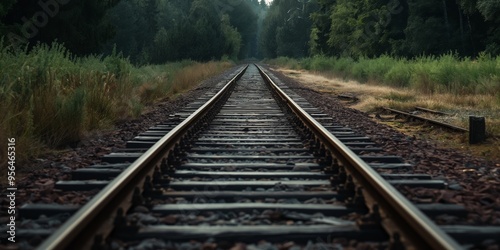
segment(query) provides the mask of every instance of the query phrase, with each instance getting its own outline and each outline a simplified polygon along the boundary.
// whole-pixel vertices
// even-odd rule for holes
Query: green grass
[[[355,60],[351,58],[337,58],[318,56],[311,58],[299,59],[281,58],[265,61],[270,64],[295,69],[304,69],[328,74],[332,74],[342,78],[356,80],[362,83],[371,82],[378,84],[402,88],[412,88],[421,93],[449,93],[458,95],[473,94],[488,94],[499,95],[500,89],[500,57],[492,57],[486,54],[481,54],[475,61],[468,58],[460,58],[453,54],[447,54],[440,56],[423,56],[410,60],[390,57],[385,55],[375,59],[361,58]]]
[[[144,107],[166,97],[171,96],[191,88],[205,78],[215,75],[233,65],[228,62],[219,62],[199,63],[192,61],[185,61],[161,65],[152,65],[136,67],[119,53],[114,52],[109,57],[91,56],[83,58],[77,58],[61,45],[55,43],[51,45],[37,45],[30,51],[1,47],[2,42],[0,40],[0,142],[6,142],[8,138],[16,138],[18,150],[18,160],[25,161],[51,149],[63,147],[77,143],[90,131],[110,128],[118,121],[138,117]],[[5,146],[0,151],[0,165],[5,164]],[[201,75],[194,71],[205,69]],[[181,75],[183,80],[177,80]]]
[[[391,92],[385,96],[383,97],[386,99],[403,103],[410,102],[412,102],[416,100],[415,96],[411,95],[412,94],[402,93]]]

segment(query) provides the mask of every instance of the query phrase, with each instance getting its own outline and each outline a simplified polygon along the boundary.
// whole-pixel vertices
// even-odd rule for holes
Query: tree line
[[[139,64],[158,63],[188,59],[204,61],[225,57],[235,59],[260,57],[258,39],[262,22],[267,6],[263,0],[118,0],[4,0],[0,4],[0,36],[5,44],[21,46],[27,44],[32,47],[38,43],[50,44],[54,41],[61,43],[76,55],[81,56],[92,54],[110,54],[114,51],[120,51],[132,61]]]
[[[266,57],[272,58],[280,56],[297,57],[308,55],[342,56],[357,57],[377,57],[384,54],[406,57],[412,57],[422,55],[438,55],[451,52],[463,56],[475,56],[482,52],[500,55],[500,1],[480,0],[302,0],[295,1],[274,0],[265,19],[262,37],[263,52]]]
[[[207,0],[122,0],[110,13],[110,20],[116,28],[116,35],[107,45],[109,51],[115,44],[118,50],[127,52],[134,61],[160,63],[185,59],[189,59],[205,61],[213,59],[219,59],[225,56],[232,59],[240,59],[258,56],[257,39],[259,16],[263,16],[263,12],[266,8],[264,1],[252,0],[219,0],[215,1]]]
[[[483,51],[492,55],[500,55],[500,1],[484,0],[274,0],[269,7],[263,0],[24,0],[3,0],[0,4],[0,36],[5,44],[18,45],[59,42],[76,55],[110,54],[114,51],[120,51],[133,62],[138,64],[161,63],[186,59],[202,61],[225,58],[235,59],[258,58],[272,58],[284,56],[297,58],[318,55],[360,57],[377,57],[385,54],[400,57],[413,57],[421,55],[439,55],[451,52],[463,56],[475,57]]]
[[[77,55],[85,55],[93,53],[99,53],[104,43],[113,37],[113,26],[106,19],[107,11],[117,5],[120,0],[4,0],[0,4],[0,37],[3,37],[4,43],[11,45],[22,46],[29,43],[31,47],[39,43],[51,44],[54,40],[65,44],[65,46]]]

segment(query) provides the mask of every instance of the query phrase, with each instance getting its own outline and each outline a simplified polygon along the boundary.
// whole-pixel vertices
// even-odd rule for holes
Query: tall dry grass
[[[196,63],[181,69],[176,73],[173,79],[171,90],[173,94],[176,94],[192,88],[198,84],[201,81],[208,78],[220,73],[221,71],[230,67],[231,63],[226,61],[227,62],[211,62],[200,64],[202,63]]]
[[[17,143],[18,160],[25,161],[51,149],[76,144],[87,132],[111,127],[117,121],[136,117],[141,114],[143,107],[170,95],[190,89],[205,78],[217,74],[231,66],[230,62],[217,62],[201,63],[186,61],[161,65],[151,65],[140,67],[133,66],[128,59],[115,51],[110,56],[91,56],[83,58],[77,58],[61,45],[56,43],[49,45],[37,45],[31,51],[0,47],[0,142],[6,142],[8,138],[16,138]],[[5,164],[5,147],[0,147],[0,164]]]

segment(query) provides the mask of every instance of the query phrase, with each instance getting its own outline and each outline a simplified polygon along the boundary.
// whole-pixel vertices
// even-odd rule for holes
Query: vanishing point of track
[[[379,149],[365,137],[333,123],[331,119],[284,86],[278,86],[262,67],[251,65],[240,69],[237,74],[215,94],[190,105],[163,125],[159,125],[142,134],[128,144],[128,149],[105,157],[106,164],[73,172],[74,181],[59,182],[55,187],[65,190],[89,190],[96,187],[103,189],[40,245],[39,249],[71,249],[99,247],[114,241],[125,242],[129,241],[138,242],[150,239],[159,239],[167,242],[212,241],[255,243],[263,240],[275,243],[291,241],[302,242],[341,238],[363,242],[386,242],[386,247],[395,248],[402,246],[424,249],[457,249],[463,247],[445,230],[426,216],[426,208],[414,205],[399,193],[392,185],[442,185],[440,181],[433,181],[421,175],[377,173],[378,169],[395,169],[412,167],[396,157],[381,155]],[[150,223],[136,216],[141,213],[147,215]]]

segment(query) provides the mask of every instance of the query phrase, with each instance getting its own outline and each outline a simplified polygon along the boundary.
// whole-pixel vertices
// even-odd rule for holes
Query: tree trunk
[[[463,18],[463,14],[461,10],[459,4],[457,8],[458,9],[459,15],[460,27],[461,41],[462,49],[462,53],[467,53],[466,51],[466,47],[465,42],[466,44],[464,30]]]
[[[474,59],[477,55],[477,52],[474,40],[473,35],[472,27],[469,15],[467,15],[467,18],[469,30],[469,35],[471,42],[473,55]]]
[[[446,0],[442,0],[443,5],[444,15],[445,25],[447,30],[448,38],[451,36],[450,27],[448,17],[448,12],[447,7]]]

